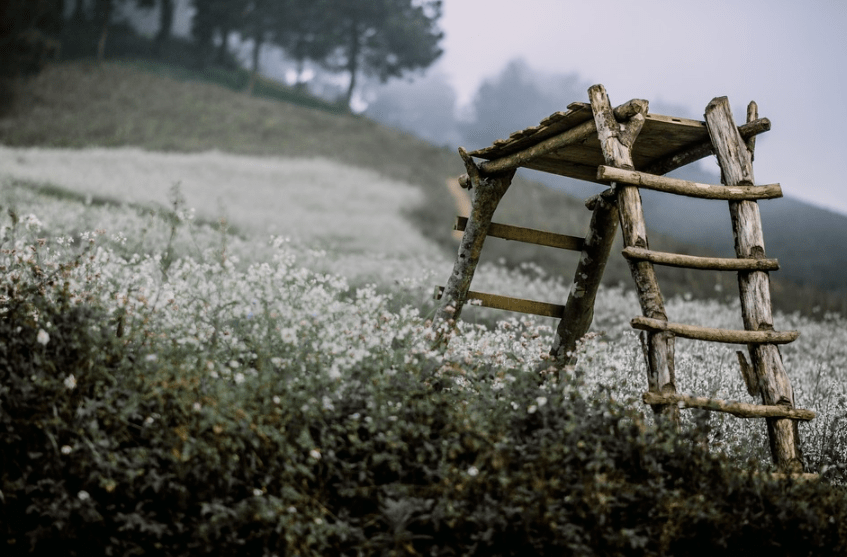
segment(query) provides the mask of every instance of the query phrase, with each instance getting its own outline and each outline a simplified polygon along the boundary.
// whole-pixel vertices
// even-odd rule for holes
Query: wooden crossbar
[[[751,259],[704,257],[654,251],[635,247],[627,247],[621,252],[627,259],[648,261],[652,263],[666,266],[707,270],[736,271],[755,270],[770,271],[779,269],[779,262],[775,259]]]
[[[650,392],[645,392],[642,397],[644,403],[653,405],[676,404],[684,408],[696,408],[729,413],[738,417],[747,418],[785,418],[806,421],[814,419],[816,415],[814,411],[803,409],[798,409],[777,405],[762,405],[702,397],[698,397],[682,394],[661,394]]]
[[[564,312],[564,306],[555,304],[478,292],[468,291],[467,296],[467,300],[479,300],[482,306],[491,308],[549,317],[561,318]],[[443,296],[444,286],[437,286],[435,290],[434,299],[439,300]]]
[[[487,236],[556,248],[575,251],[582,251],[584,244],[584,238],[553,233],[539,230],[495,223],[491,223],[487,232]],[[457,216],[453,230],[464,231],[468,222],[468,217]]]
[[[643,317],[636,317],[631,320],[631,326],[636,329],[651,331],[668,331],[680,337],[690,339],[733,344],[786,344],[792,342],[798,338],[800,333],[796,331],[786,331],[782,332],[762,330],[758,331],[722,329],[667,322],[662,320]]]
[[[615,181],[633,185],[646,189],[690,197],[720,200],[747,200],[770,199],[782,197],[781,185],[777,184],[750,186],[739,185],[735,186],[713,185],[699,183],[641,172],[628,170],[602,165],[598,167],[597,180],[608,182]]]

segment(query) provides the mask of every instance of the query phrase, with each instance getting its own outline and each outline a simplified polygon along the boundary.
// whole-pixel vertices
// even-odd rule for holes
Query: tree
[[[64,5],[62,0],[6,0],[0,3],[0,58],[0,77],[17,77],[38,72],[48,58],[57,54],[59,50],[58,37],[61,31],[63,20],[62,16]]]
[[[441,0],[337,0],[328,4],[329,9],[327,15],[330,19],[330,26],[327,32],[332,33],[331,40],[336,46],[332,54],[321,62],[330,69],[346,71],[350,77],[344,102],[349,106],[357,84],[359,73],[379,78],[383,82],[392,77],[402,76],[405,71],[425,68],[432,64],[442,53],[439,43],[443,35],[436,25],[441,13]]]
[[[484,81],[477,91],[473,101],[473,118],[462,125],[462,132],[469,145],[475,148],[485,147],[497,139],[507,137],[512,132],[537,124],[540,120],[554,112],[564,110],[570,102],[585,97],[586,85],[582,85],[578,74],[567,74],[547,75],[536,71],[520,58],[509,62],[497,77]]]
[[[136,0],[138,6],[144,8],[152,9],[158,6],[159,10],[159,28],[154,39],[154,51],[157,57],[161,57],[164,51],[164,47],[171,37],[172,33],[174,17],[174,12],[176,7],[175,0]]]
[[[295,86],[300,86],[306,60],[322,60],[327,58],[334,46],[330,35],[327,31],[330,27],[330,19],[328,15],[332,9],[332,0],[281,0],[275,4],[277,12],[275,19],[274,35],[273,42],[282,48],[290,58],[295,61],[297,74]]]
[[[230,33],[235,29],[241,29],[246,4],[245,0],[192,0],[192,4],[195,9],[195,14],[192,20],[191,32],[196,43],[199,57],[199,65],[202,67],[206,65],[214,48],[214,39],[216,32],[219,36],[220,44],[213,57],[217,63],[223,64],[225,60],[228,40]]]

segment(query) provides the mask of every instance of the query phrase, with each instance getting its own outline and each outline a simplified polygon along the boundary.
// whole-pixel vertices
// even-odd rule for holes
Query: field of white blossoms
[[[206,205],[198,217],[179,187],[163,194],[157,208],[138,198],[138,189],[125,197],[134,204],[86,202],[87,192],[66,182],[67,196],[45,191],[37,182],[7,177],[0,179],[0,297],[41,274],[56,274],[56,287],[70,291],[75,302],[104,305],[122,335],[167,340],[175,346],[203,347],[191,357],[202,359],[210,378],[242,383],[256,373],[249,363],[264,358],[278,368],[320,369],[340,385],[361,366],[380,367],[388,374],[409,360],[436,361],[443,367],[467,370],[466,381],[459,386],[473,396],[475,381],[492,380],[507,394],[511,375],[490,370],[509,369],[511,373],[534,373],[549,349],[556,321],[469,307],[447,347],[435,346],[428,318],[434,313],[433,287],[447,279],[451,262],[432,247],[416,252],[417,239],[406,244],[397,229],[383,230],[405,249],[366,249],[375,229],[352,221],[372,218],[371,209],[393,223],[402,222],[402,204],[354,207],[362,213],[337,221],[336,236],[354,236],[342,244],[316,236],[333,222],[323,218],[309,231],[309,218],[297,221],[300,240],[267,234],[268,208],[256,203],[254,216],[241,204],[235,216],[237,234],[227,232],[227,220]],[[817,419],[799,426],[808,468],[815,473],[847,463],[847,319],[834,314],[814,321],[795,315],[777,314],[774,322],[779,330],[799,329],[800,340],[781,349],[799,407],[816,411]],[[602,290],[597,301],[593,331],[581,346],[577,366],[568,372],[581,376],[587,394],[602,391],[638,406],[646,384],[641,348],[628,320],[640,313],[634,295],[621,286]],[[676,371],[681,393],[752,402],[742,383],[734,347],[678,339]],[[531,267],[515,270],[483,264],[476,275],[474,289],[553,302],[566,300],[569,283]],[[744,460],[751,457],[769,461],[764,420],[744,420],[715,412],[710,418],[712,448]],[[671,320],[720,327],[741,327],[738,301],[702,301],[679,298],[666,301]],[[326,203],[321,188],[289,186],[298,195],[287,198],[289,213]],[[52,323],[43,322],[39,341],[48,342]],[[119,200],[122,192],[117,187],[108,195]],[[152,349],[145,357],[154,361],[158,354]],[[333,405],[326,396],[315,404]],[[520,410],[535,413],[536,404]],[[243,226],[252,220],[262,227]],[[203,196],[216,199],[213,190]]]

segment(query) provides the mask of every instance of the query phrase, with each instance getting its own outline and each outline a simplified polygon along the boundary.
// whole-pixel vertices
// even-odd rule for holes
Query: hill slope
[[[92,147],[136,146],[153,151],[201,152],[215,149],[237,154],[291,157],[321,157],[377,171],[383,176],[420,187],[425,200],[407,215],[425,236],[435,241],[452,257],[456,246],[451,231],[455,207],[444,181],[465,171],[457,154],[361,117],[335,114],[292,104],[250,97],[209,83],[176,79],[147,73],[122,64],[109,63],[102,66],[81,62],[55,65],[20,87],[16,105],[0,121],[0,142],[9,146]],[[518,177],[498,210],[496,221],[575,235],[584,234],[590,215],[580,200]],[[491,239],[483,255],[485,260],[505,259],[509,266],[531,261],[542,265],[549,273],[571,278],[577,254]],[[733,292],[735,279],[727,274],[699,273],[674,269],[660,269],[663,291],[667,296],[689,292],[697,296],[713,296],[716,290]],[[703,251],[654,232],[651,236],[653,248],[691,253]],[[631,282],[624,259],[613,257],[607,269],[606,283]],[[778,307],[795,309],[799,300],[775,300]]]

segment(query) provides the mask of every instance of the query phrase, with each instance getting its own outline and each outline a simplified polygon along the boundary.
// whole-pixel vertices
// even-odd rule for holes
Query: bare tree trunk
[[[174,0],[160,0],[159,5],[160,9],[159,16],[159,29],[155,38],[154,47],[156,57],[162,57],[166,43],[171,38],[173,24],[175,5]]]
[[[102,19],[100,36],[97,47],[97,62],[102,64],[105,60],[105,48],[107,40],[109,27],[113,6],[113,0],[98,0],[100,10],[98,10]]]
[[[263,32],[259,31],[255,34],[252,52],[252,69],[246,91],[247,95],[252,95],[254,91],[259,69],[259,61],[262,44]]]
[[[357,80],[357,74],[359,69],[360,41],[358,24],[354,22],[351,27],[350,46],[350,50],[347,65],[347,69],[350,75],[349,85],[345,97],[345,103],[349,110]]]

